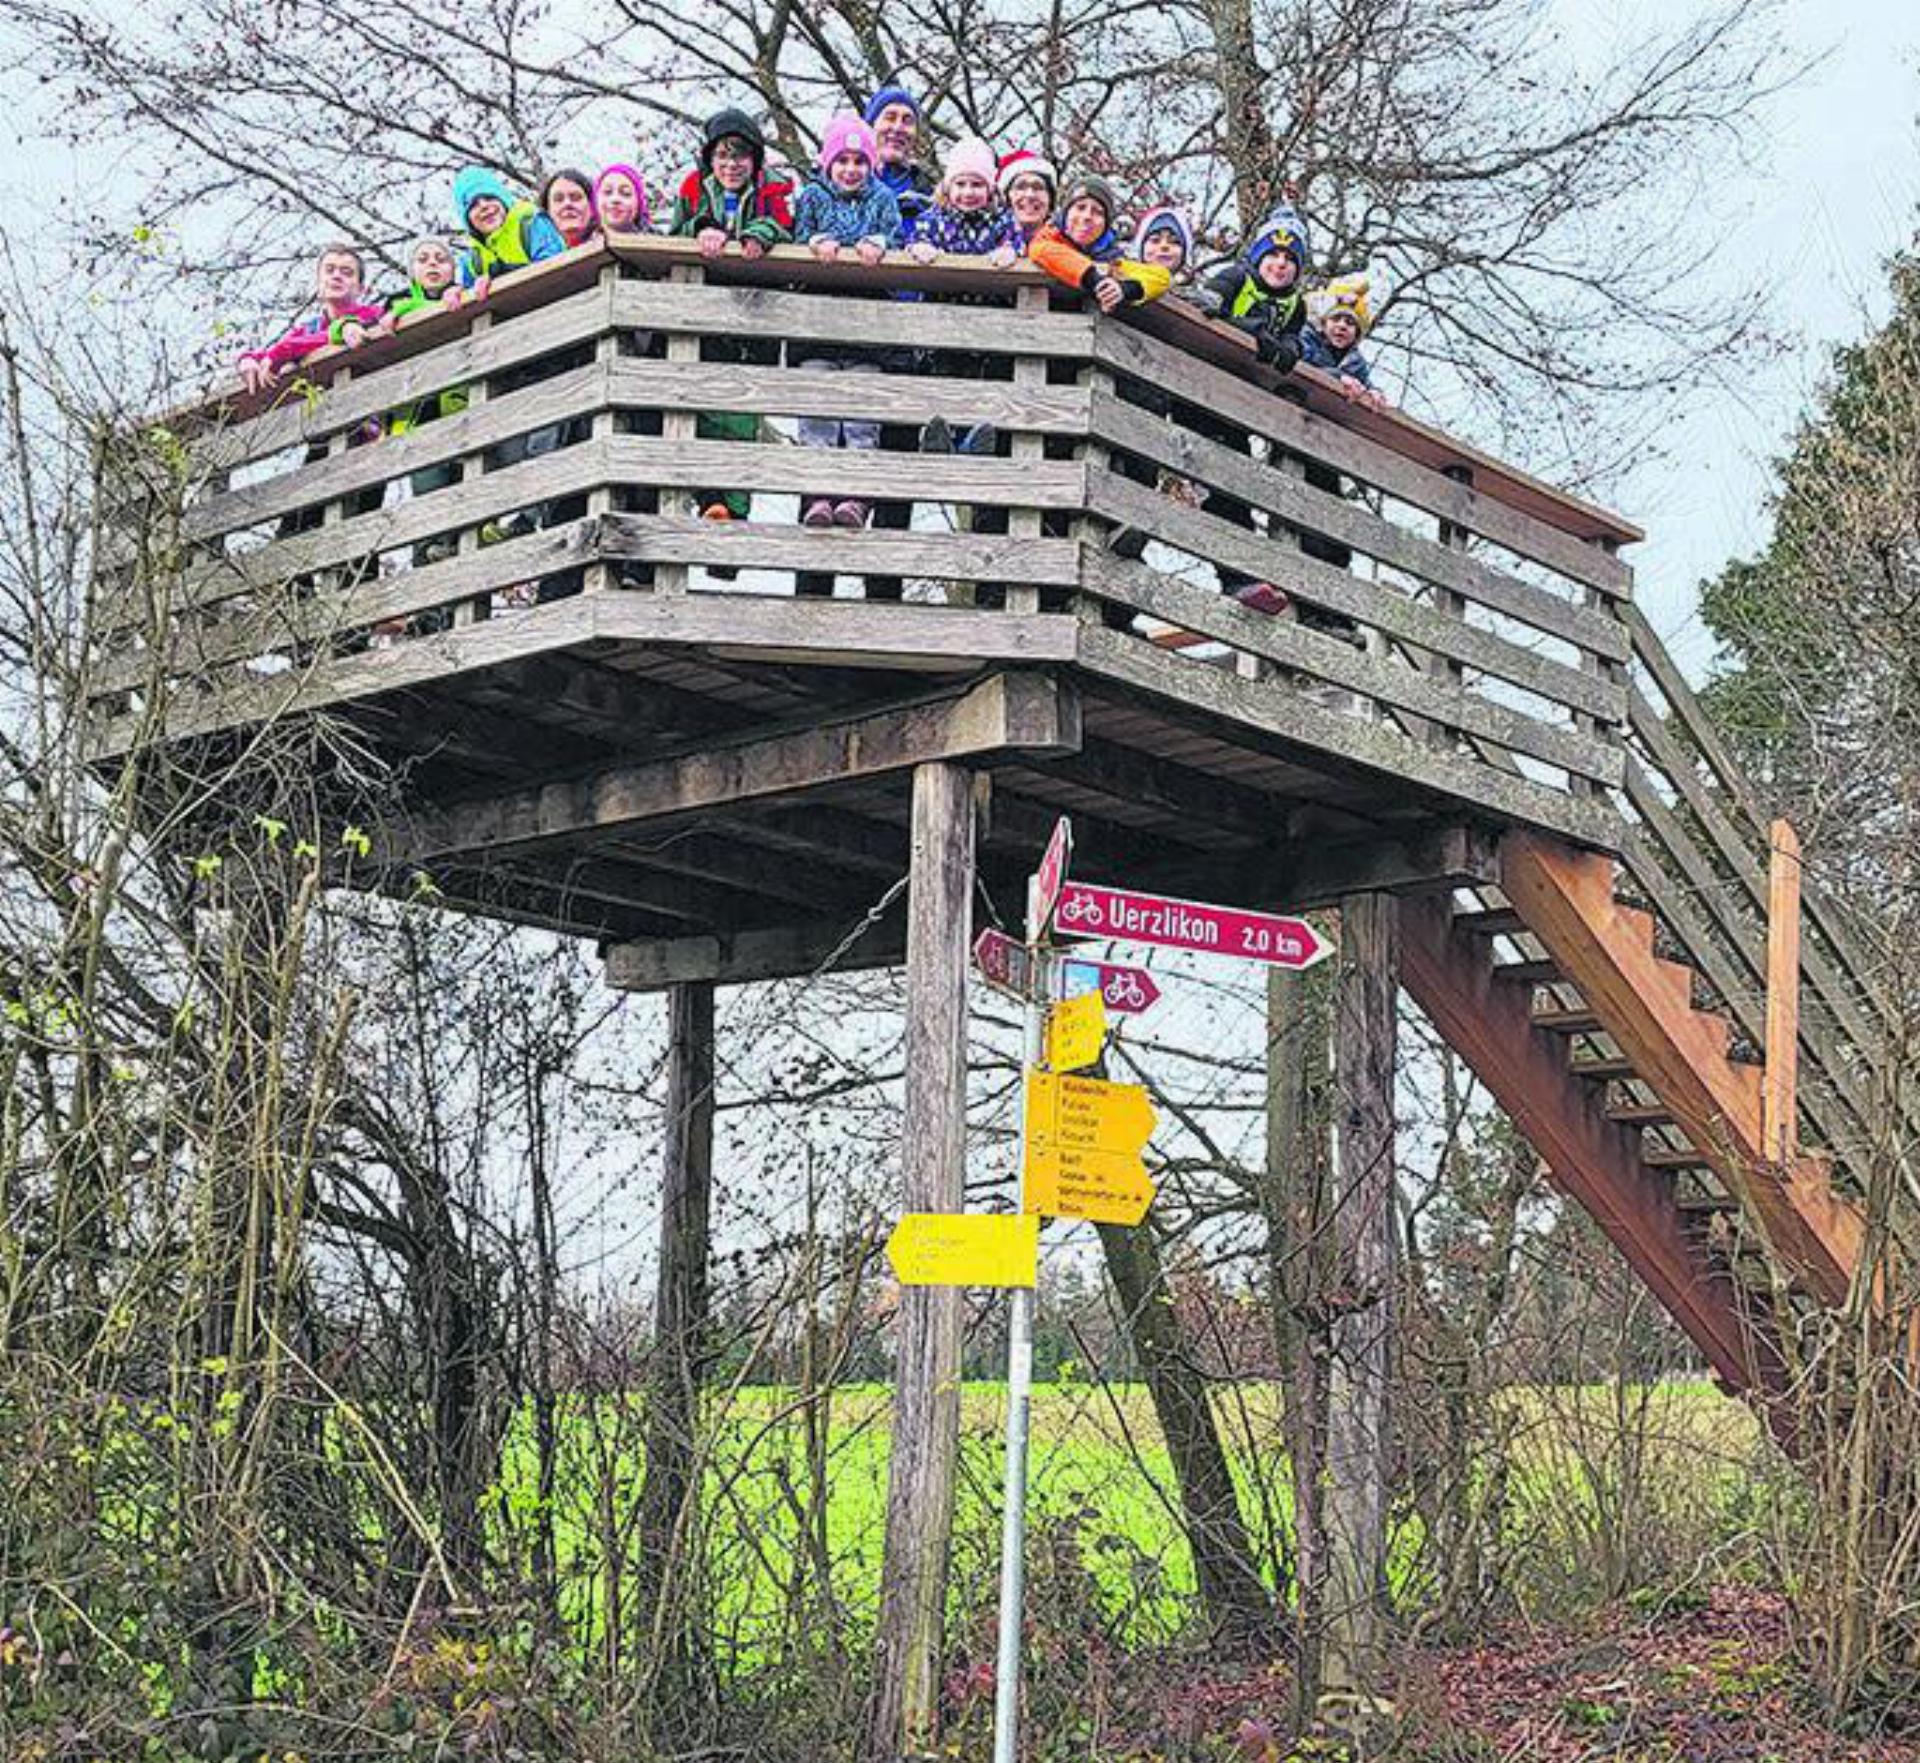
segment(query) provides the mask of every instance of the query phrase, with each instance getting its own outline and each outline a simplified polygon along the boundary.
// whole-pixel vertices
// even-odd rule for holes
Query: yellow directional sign
[[[1142,1087],[1028,1070],[1025,1173],[1028,1209],[1038,1213],[1126,1224],[1137,1223],[1156,1193],[1139,1153],[1154,1129],[1156,1115]]]
[[[1039,1219],[1033,1215],[935,1214],[906,1214],[887,1241],[887,1256],[901,1284],[1032,1288],[1036,1281]]]
[[[1054,1073],[1075,1071],[1093,1063],[1102,1055],[1107,1029],[1107,1013],[1103,994],[1096,989],[1051,1005],[1047,1013],[1045,1039],[1045,1058],[1047,1064]]]

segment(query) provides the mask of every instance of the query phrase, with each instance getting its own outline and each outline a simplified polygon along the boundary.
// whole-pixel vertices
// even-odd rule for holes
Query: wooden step
[[[1633,1102],[1608,1107],[1605,1111],[1608,1118],[1621,1125],[1637,1127],[1672,1124],[1672,1114],[1663,1104]]]
[[[1581,1005],[1538,1009],[1532,1012],[1531,1019],[1534,1025],[1549,1032],[1568,1034],[1596,1033],[1604,1026],[1589,1007]]]
[[[1559,967],[1550,959],[1497,962],[1492,969],[1495,979],[1512,983],[1537,985],[1557,982],[1561,976]]]
[[[1509,906],[1469,909],[1455,912],[1452,921],[1455,927],[1474,935],[1487,936],[1509,935],[1526,928],[1517,911]]]
[[[1643,1162],[1650,1168],[1664,1170],[1686,1170],[1712,1168],[1711,1160],[1701,1152],[1690,1147],[1681,1149],[1663,1145],[1643,1148],[1641,1155]]]
[[[1569,1069],[1574,1076],[1591,1081],[1604,1081],[1631,1078],[1637,1075],[1634,1065],[1623,1055],[1590,1055],[1569,1060]]]

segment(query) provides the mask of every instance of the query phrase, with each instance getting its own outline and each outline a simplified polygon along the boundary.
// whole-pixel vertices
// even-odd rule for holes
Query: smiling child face
[[[1166,228],[1160,228],[1149,234],[1141,246],[1141,257],[1146,263],[1177,271],[1183,267],[1186,253],[1177,236]]]
[[[1329,344],[1340,350],[1350,349],[1358,341],[1359,331],[1357,320],[1349,313],[1341,311],[1330,314],[1322,323],[1321,329]]]
[[[1108,217],[1105,209],[1100,202],[1089,196],[1080,196],[1067,207],[1064,219],[1064,229],[1071,241],[1084,247],[1095,243],[1108,228]]]
[[[948,200],[953,209],[962,213],[977,213],[989,207],[993,199],[993,187],[985,178],[973,173],[959,173],[946,179]]]
[[[843,193],[852,194],[864,188],[868,180],[870,168],[866,154],[850,149],[836,155],[829,166],[829,179],[833,186]]]
[[[611,172],[603,178],[599,186],[599,211],[602,222],[607,231],[624,232],[636,230],[640,209],[638,192],[631,178],[621,172]]]
[[[489,195],[481,195],[468,206],[467,217],[469,227],[477,236],[484,238],[496,231],[503,225],[507,217],[506,205],[497,197]]]
[[[1272,250],[1260,260],[1257,273],[1259,280],[1268,288],[1276,292],[1285,290],[1293,286],[1298,280],[1299,270],[1292,257],[1286,251]]]
[[[753,154],[747,142],[738,136],[726,136],[715,145],[711,157],[712,172],[724,189],[734,193],[745,189],[752,175],[754,160]]]

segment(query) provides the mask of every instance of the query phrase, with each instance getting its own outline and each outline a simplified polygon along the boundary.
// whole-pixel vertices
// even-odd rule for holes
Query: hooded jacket
[[[1192,228],[1184,215],[1175,207],[1163,204],[1150,209],[1142,215],[1135,228],[1131,251],[1132,258],[1144,261],[1144,245],[1153,234],[1164,231],[1172,233],[1182,247],[1182,261],[1180,270],[1172,273],[1183,275],[1190,272],[1193,263],[1195,244]]]
[[[468,248],[461,257],[460,275],[463,285],[470,286],[482,277],[495,277],[565,253],[566,244],[557,227],[528,200],[515,200],[501,178],[485,167],[466,167],[455,176],[453,191],[454,222],[466,238]],[[487,195],[499,200],[508,212],[503,223],[491,233],[483,236],[473,232],[467,213],[475,201]]]
[[[792,188],[786,181],[768,179],[765,169],[765,139],[757,122],[744,111],[727,108],[710,117],[705,126],[699,164],[684,175],[677,191],[668,232],[687,238],[714,227],[736,240],[755,239],[765,247],[790,241],[793,236]],[[715,150],[721,141],[730,137],[745,140],[752,151],[753,169],[747,186],[739,193],[728,192],[711,170]]]
[[[1058,281],[1089,295],[1103,273],[1110,273],[1120,281],[1127,304],[1140,304],[1163,296],[1172,284],[1167,269],[1125,259],[1113,223],[1118,201],[1106,179],[1085,174],[1064,186],[1056,216],[1028,242],[1027,257]],[[1108,224],[1099,237],[1085,247],[1074,242],[1064,229],[1067,212],[1077,200],[1090,197],[1101,205]]]

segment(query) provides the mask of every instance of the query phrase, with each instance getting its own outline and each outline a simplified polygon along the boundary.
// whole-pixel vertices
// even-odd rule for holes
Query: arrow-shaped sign
[[[1309,967],[1333,951],[1307,920],[1222,907],[1070,881],[1064,889],[1055,917],[1061,930],[1082,936],[1102,936],[1233,956],[1294,969]]]
[[[1032,956],[1025,946],[1001,930],[987,928],[982,930],[972,946],[974,961],[985,983],[1023,1000],[1032,993]]]
[[[1108,1010],[1113,1013],[1131,1015],[1142,1013],[1157,1003],[1162,995],[1152,975],[1147,970],[1129,965],[1067,959],[1062,965],[1064,989],[1073,994],[1096,990],[1101,994]]]
[[[1156,1192],[1139,1154],[1151,1133],[1157,1117],[1142,1087],[1060,1075],[1030,1068],[1027,1075],[1026,1186],[1028,1208],[1046,1214],[1125,1224],[1137,1224]]]
[[[886,1252],[896,1278],[905,1285],[1033,1287],[1037,1273],[1038,1218],[1029,1214],[905,1214],[888,1240]]]

